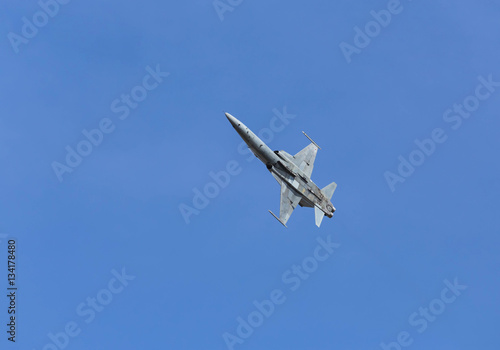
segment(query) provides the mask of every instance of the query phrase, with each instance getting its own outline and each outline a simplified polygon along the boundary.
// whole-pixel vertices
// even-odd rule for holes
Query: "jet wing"
[[[311,143],[306,147],[293,156],[292,160],[310,179],[313,169],[314,163],[318,149],[318,148],[315,144]]]
[[[301,197],[295,194],[293,190],[284,182],[282,182],[281,185],[280,213],[280,220],[285,226],[293,211],[301,200]]]

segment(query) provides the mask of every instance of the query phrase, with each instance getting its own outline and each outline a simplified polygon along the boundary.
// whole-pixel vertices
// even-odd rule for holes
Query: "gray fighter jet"
[[[330,200],[337,186],[334,182],[320,190],[316,184],[310,178],[313,170],[313,166],[319,146],[306,134],[302,132],[312,143],[293,156],[284,151],[273,151],[256,135],[246,126],[240,121],[228,113],[225,113],[226,117],[254,154],[258,158],[266,165],[268,169],[281,186],[280,216],[278,218],[273,212],[269,211],[273,216],[285,226],[293,211],[297,205],[308,207],[314,207],[316,226],[320,226],[324,216],[332,217],[335,209]]]

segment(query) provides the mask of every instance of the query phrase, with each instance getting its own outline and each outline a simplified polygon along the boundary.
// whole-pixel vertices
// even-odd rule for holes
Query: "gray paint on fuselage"
[[[226,116],[232,125],[250,149],[265,165],[275,178],[280,184],[285,183],[288,189],[296,198],[286,204],[292,207],[290,213],[295,207],[297,198],[300,198],[299,205],[307,207],[316,207],[328,217],[332,217],[335,210],[331,202],[317,185],[309,178],[312,171],[312,165],[318,148],[315,142],[313,148],[306,148],[296,154],[297,158],[284,151],[277,151],[273,152],[267,145],[244,124],[230,114],[226,113]],[[304,152],[315,152],[308,158],[306,153],[305,157],[310,161],[304,160]],[[304,172],[301,168],[307,168],[308,173]],[[289,216],[287,215],[285,222],[281,221],[284,225]]]

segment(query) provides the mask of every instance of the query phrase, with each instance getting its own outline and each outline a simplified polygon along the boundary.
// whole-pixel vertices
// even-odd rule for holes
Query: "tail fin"
[[[334,182],[332,182],[332,183],[322,189],[321,190],[321,191],[329,201],[331,199],[334,192],[337,186],[338,185]]]
[[[330,200],[337,186],[336,182],[332,182],[331,184],[321,189],[321,191],[328,200]],[[315,211],[315,218],[316,224],[319,228],[323,219],[326,214],[317,206],[314,207]]]

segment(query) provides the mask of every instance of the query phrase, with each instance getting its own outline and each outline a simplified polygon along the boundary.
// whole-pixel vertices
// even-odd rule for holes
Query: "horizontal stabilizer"
[[[337,186],[338,185],[334,182],[332,182],[332,183],[322,189],[321,191],[325,196],[329,201],[332,197],[335,190]]]
[[[324,212],[318,207],[316,206],[314,207],[315,213],[315,218],[316,226],[319,227],[320,227],[322,221],[325,215],[324,216]]]

